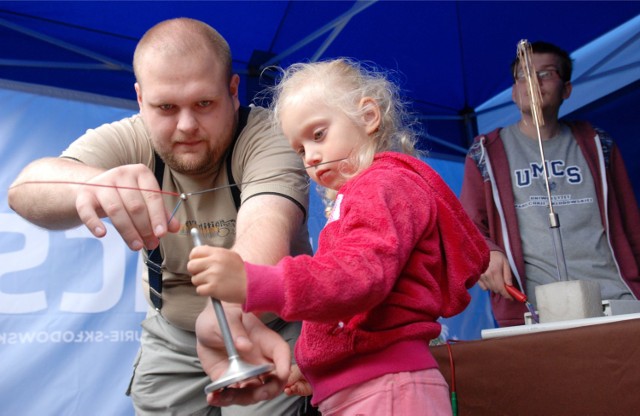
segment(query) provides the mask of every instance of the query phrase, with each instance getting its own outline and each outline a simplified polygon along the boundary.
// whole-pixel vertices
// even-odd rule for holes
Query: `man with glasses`
[[[637,299],[640,295],[640,214],[620,151],[607,133],[584,122],[567,122],[558,120],[560,105],[571,96],[572,61],[568,53],[555,45],[536,41],[532,46],[532,63],[540,90],[541,100],[540,109],[544,122],[540,131],[553,207],[558,215],[569,279],[593,279],[600,284],[602,299]],[[547,186],[541,161],[538,133],[530,103],[526,78],[520,61],[516,59],[511,66],[513,77],[512,97],[521,112],[521,118],[517,123],[476,138],[466,157],[464,178],[460,199],[465,209],[486,237],[491,249],[490,265],[479,281],[481,288],[491,291],[491,302],[495,318],[500,326],[522,325],[526,306],[513,300],[504,285],[514,285],[527,295],[535,306],[535,286],[557,282],[556,255],[550,225]]]

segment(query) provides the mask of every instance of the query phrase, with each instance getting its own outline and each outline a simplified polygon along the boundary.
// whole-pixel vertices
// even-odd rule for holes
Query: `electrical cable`
[[[451,346],[451,342],[449,339],[446,343],[448,353],[451,376],[450,395],[451,399],[452,411],[453,416],[458,416],[458,404],[456,387],[455,374],[455,365],[453,357],[453,354]]]

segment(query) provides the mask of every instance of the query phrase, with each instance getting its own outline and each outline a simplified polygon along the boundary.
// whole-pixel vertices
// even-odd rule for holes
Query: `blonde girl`
[[[317,252],[312,256],[286,257],[274,266],[250,264],[229,250],[210,247],[194,248],[189,265],[198,293],[241,304],[246,312],[273,311],[286,320],[303,320],[303,331],[296,345],[296,358],[300,369],[313,390],[312,404],[318,405],[322,415],[448,415],[452,413],[447,385],[429,349],[429,341],[440,334],[439,318],[459,314],[471,300],[468,291],[488,265],[489,253],[483,238],[463,210],[454,194],[432,168],[413,155],[415,140],[396,86],[383,75],[352,60],[340,59],[330,61],[295,65],[287,69],[274,91],[273,118],[307,167],[308,174],[315,182],[334,193],[332,209],[320,236]]]

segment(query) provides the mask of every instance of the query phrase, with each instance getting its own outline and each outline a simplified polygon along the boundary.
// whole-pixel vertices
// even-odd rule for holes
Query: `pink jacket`
[[[640,215],[632,187],[619,151],[607,133],[595,129],[587,122],[575,122],[569,124],[587,162],[594,180],[602,223],[608,234],[615,258],[624,280],[636,297],[640,297]],[[498,129],[486,135],[478,136],[469,151],[465,163],[464,179],[460,199],[467,212],[486,238],[491,250],[499,250],[512,256],[517,269],[514,273],[514,281],[519,275],[521,288],[526,288],[526,279],[521,241],[514,204],[509,166]],[[492,293],[491,298],[494,315],[500,326],[522,325],[525,306]],[[494,191],[500,195],[499,201],[494,200]]]
[[[470,301],[468,291],[488,264],[488,248],[482,236],[466,214],[455,195],[431,168],[417,159],[401,154],[388,152],[377,155],[372,166],[348,182],[341,188],[331,217],[320,235],[317,253],[313,257],[305,255],[284,258],[277,266],[247,265],[248,295],[244,306],[247,311],[273,311],[286,320],[303,320],[302,333],[296,345],[297,362],[314,390],[313,402],[317,403],[338,391],[388,373],[436,368],[437,364],[429,351],[428,342],[439,335],[440,325],[436,319],[461,313]]]

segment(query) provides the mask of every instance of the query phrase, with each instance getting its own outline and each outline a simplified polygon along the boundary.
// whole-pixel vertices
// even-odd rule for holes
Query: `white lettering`
[[[64,292],[62,298],[60,307],[61,311],[85,313],[95,313],[107,311],[117,304],[121,297],[124,288],[125,272],[125,249],[121,239],[115,228],[110,223],[105,223],[107,230],[106,236],[98,240],[101,244],[103,249],[102,262],[102,276],[89,276],[85,278],[93,278],[100,277],[102,281],[102,288],[98,292],[90,293]],[[66,236],[70,238],[84,239],[88,238],[95,239],[85,227],[79,227],[66,232]]]
[[[148,304],[145,296],[143,290],[141,278],[136,278],[136,282],[135,287],[136,287],[135,306],[135,312],[146,312],[148,308]],[[136,276],[142,276],[142,272],[144,267],[146,267],[143,260],[143,255],[139,253],[137,263],[136,272]]]
[[[108,232],[104,238],[96,239],[82,226],[63,232],[53,232],[35,226],[14,213],[0,213],[0,239],[2,246],[0,253],[0,314],[24,314],[44,311],[56,307],[62,312],[85,313],[103,313],[113,308],[122,300],[126,279],[135,279],[135,298],[133,307],[135,312],[146,312],[147,304],[139,277],[144,265],[139,254],[130,252],[113,226],[110,222],[105,222]],[[70,242],[69,257],[53,258],[53,243],[65,237]],[[86,281],[96,290],[70,289],[72,283]],[[59,305],[49,304],[53,300],[60,299]],[[90,249],[86,249],[85,242],[91,240]],[[49,292],[55,289],[59,295]],[[99,242],[97,250],[95,242]],[[44,267],[50,262],[50,267]]]
[[[69,330],[41,331],[17,332],[0,332],[0,345],[32,344],[63,343],[67,344],[90,343],[119,343],[140,342],[140,331],[134,330],[117,330],[103,331],[83,330],[75,332]]]
[[[49,232],[31,224],[16,214],[6,213],[0,213],[0,233],[15,233],[24,236],[24,244],[21,249],[5,253],[0,253],[0,279],[9,273],[33,269],[43,264],[46,260],[49,248]],[[0,291],[0,313],[30,313],[46,309],[47,301],[44,291],[35,291],[27,293],[9,293]]]

